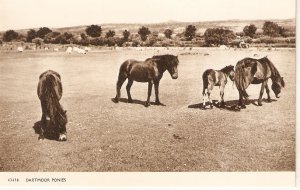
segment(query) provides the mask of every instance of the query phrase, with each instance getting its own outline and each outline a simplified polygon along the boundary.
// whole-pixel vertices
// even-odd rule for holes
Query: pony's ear
[[[67,112],[67,110],[64,110],[65,115]]]

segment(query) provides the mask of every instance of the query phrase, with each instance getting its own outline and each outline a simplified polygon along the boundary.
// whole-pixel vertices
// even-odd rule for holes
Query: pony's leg
[[[148,84],[148,93],[147,100],[145,104],[146,107],[150,106],[150,98],[152,91],[153,82],[151,80]]]
[[[221,107],[225,105],[224,98],[224,89],[225,85],[223,83],[220,87],[220,97],[219,106]]]
[[[267,101],[270,102],[271,102],[270,93],[270,92],[267,82],[265,86],[265,87],[267,95]]]
[[[155,90],[155,95],[156,96],[155,99],[156,97],[155,102],[156,105],[160,105],[161,104],[159,98],[159,82],[155,82],[154,84]]]
[[[211,85],[208,85],[207,91],[208,99],[210,103],[210,108],[213,108],[213,103],[211,97],[210,97],[212,89],[213,89],[213,85],[209,84]]]
[[[264,81],[261,86],[261,88],[258,100],[258,106],[262,106],[262,98],[264,91],[264,89],[266,85],[266,81]]]
[[[116,85],[116,96],[114,100],[117,104],[118,103],[120,98],[121,92],[121,88],[123,84],[127,78],[125,77],[119,77]]]
[[[41,102],[42,113],[41,122],[40,131],[39,138],[40,140],[44,139],[44,126],[45,128],[47,123],[46,116],[46,103],[42,101]]]
[[[133,83],[133,80],[132,79],[128,79],[128,82],[126,88],[127,93],[128,97],[128,103],[132,103],[133,102],[132,99],[130,92],[131,87]]]
[[[206,98],[206,93],[207,89],[204,89],[202,94],[203,96],[203,108],[207,107],[206,106],[206,101],[205,96]]]
[[[246,107],[243,101],[243,96],[241,91],[239,91],[239,101],[238,105],[243,109],[246,108]]]

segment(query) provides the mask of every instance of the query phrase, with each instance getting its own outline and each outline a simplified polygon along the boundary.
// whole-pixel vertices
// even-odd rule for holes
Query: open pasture
[[[138,51],[134,50],[111,50],[91,52],[85,55],[79,54],[67,54],[63,52],[26,51],[22,53],[10,52],[0,52],[0,155],[0,171],[68,171],[72,172],[87,171],[232,171],[295,171],[296,89],[295,49],[278,49],[273,51],[252,49],[234,50],[224,50],[209,48],[201,48],[194,50],[171,50],[167,52],[179,56],[179,77],[174,81],[166,71],[160,83],[160,101],[167,106],[157,106],[143,107],[147,94],[147,84],[134,82],[131,91],[133,104],[127,103],[126,82],[122,86],[121,102],[117,104],[110,100],[115,97],[115,90],[119,67],[126,59],[144,60],[158,53],[157,50]],[[222,109],[218,108],[203,110],[198,108],[202,102],[202,74],[207,68],[220,69],[228,65],[235,65],[241,59],[255,54],[262,56],[267,55],[284,78],[286,85],[278,99],[271,93],[272,103],[263,102],[261,107],[255,105],[260,89],[260,85],[251,85],[247,90],[251,100],[246,109],[241,110],[231,109],[238,101],[238,91],[231,81],[227,83],[224,96],[227,107]],[[41,118],[41,106],[36,92],[39,74],[48,69],[56,70],[62,76],[63,92],[61,103],[67,111],[68,121],[67,127],[68,139],[65,143],[50,139],[40,140],[35,132]],[[219,89],[215,86],[211,97],[215,100],[219,100]],[[154,103],[154,89],[150,99]]]

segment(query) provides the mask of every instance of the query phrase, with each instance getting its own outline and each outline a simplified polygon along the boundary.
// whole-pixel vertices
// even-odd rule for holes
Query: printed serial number
[[[19,178],[10,178],[9,177],[8,182],[19,182]]]

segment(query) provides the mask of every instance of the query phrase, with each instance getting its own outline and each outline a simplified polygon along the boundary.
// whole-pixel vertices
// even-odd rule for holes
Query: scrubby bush
[[[106,33],[106,38],[110,38],[115,36],[115,32],[116,31],[110,30]]]
[[[227,29],[219,28],[210,28],[206,30],[204,34],[204,37],[206,45],[210,46],[214,44],[215,45],[226,45],[231,41],[235,39],[236,37],[233,31]]]
[[[286,34],[287,30],[283,27],[280,26],[276,23],[270,21],[266,21],[263,26],[263,34],[269,36],[273,37],[277,37],[281,36],[285,37],[287,36]]]
[[[140,28],[138,32],[138,33],[140,36],[142,41],[146,41],[149,34],[151,34],[150,30],[149,29],[149,28],[143,26],[143,27]]]
[[[141,46],[141,42],[139,40],[135,39],[132,41],[132,46],[135,47]]]
[[[170,29],[166,29],[164,32],[164,36],[165,34],[166,38],[171,39],[171,37],[173,33],[174,32]]]
[[[26,42],[26,36],[22,35],[24,34],[19,34],[17,38],[17,41],[24,42]]]
[[[28,42],[32,42],[32,38],[33,39],[37,37],[37,34],[35,30],[34,29],[30,29],[27,33],[26,41]]]
[[[124,30],[123,33],[123,37],[124,41],[128,41],[130,34],[131,33],[127,30]]]
[[[89,42],[91,45],[100,46],[104,46],[106,43],[106,38],[100,37],[98,38],[94,38],[89,40]]]
[[[253,43],[258,44],[295,44],[296,40],[296,38],[294,37],[289,38],[279,37],[275,37],[277,38],[265,36],[254,40],[253,39]]]
[[[188,25],[185,30],[184,35],[186,38],[186,39],[190,41],[191,40],[196,36],[196,30],[197,30],[195,26],[193,25]]]
[[[9,30],[5,32],[3,36],[3,41],[8,42],[10,42],[14,40],[18,40],[17,39],[19,35],[18,33],[13,30]]]
[[[44,38],[44,42],[47,43],[59,44],[60,43],[59,36],[62,35],[58,32],[50,32],[52,33],[48,33]]]
[[[36,37],[38,38],[34,38],[32,41],[36,46],[37,49],[39,47],[40,49],[42,45],[44,40],[42,38]]]
[[[101,26],[95,25],[90,25],[92,26],[88,26],[86,29],[86,34],[92,37],[100,37],[102,32]]]
[[[62,34],[57,37],[57,41],[58,40],[60,44],[69,44],[73,42],[73,34],[71,33],[66,32]]]
[[[254,24],[252,24],[250,25],[248,27],[248,25],[244,27],[243,31],[245,35],[251,37],[252,39],[255,35],[257,28]]]
[[[36,37],[38,37],[44,39],[44,38],[47,34],[52,32],[52,30],[46,27],[43,27],[39,28],[39,29],[36,33]]]

